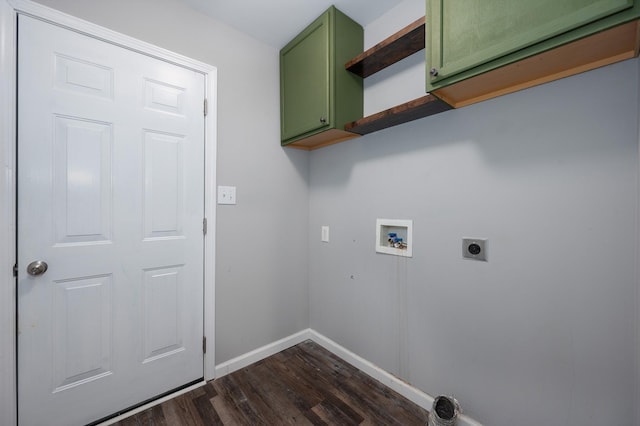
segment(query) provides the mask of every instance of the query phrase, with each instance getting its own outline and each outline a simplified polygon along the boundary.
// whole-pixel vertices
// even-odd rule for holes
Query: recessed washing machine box
[[[376,222],[376,252],[406,257],[412,257],[412,250],[413,246],[412,235],[412,220],[384,219],[379,218]]]

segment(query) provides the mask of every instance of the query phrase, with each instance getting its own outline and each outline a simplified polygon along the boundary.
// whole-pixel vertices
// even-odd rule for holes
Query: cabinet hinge
[[[203,336],[203,353],[206,354],[207,348],[207,344],[206,346],[207,341],[206,336]]]
[[[18,268],[17,264],[14,264],[12,271],[13,269],[13,277],[18,277]]]
[[[203,221],[203,235],[206,235],[207,233],[208,226],[207,219],[208,218],[204,218]]]
[[[206,97],[204,100],[204,116],[206,117],[208,114],[208,101]]]

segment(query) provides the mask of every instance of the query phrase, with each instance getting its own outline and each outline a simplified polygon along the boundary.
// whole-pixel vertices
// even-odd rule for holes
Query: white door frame
[[[205,119],[205,215],[210,226],[205,237],[204,306],[204,332],[207,337],[207,351],[204,358],[204,380],[213,380],[215,372],[214,347],[215,269],[216,177],[215,172],[217,145],[216,133],[217,119],[217,68],[135,39],[27,0],[0,0],[0,302],[0,425],[17,425],[16,338],[16,293],[13,269],[16,258],[16,151],[16,55],[17,51],[16,28],[17,13],[24,13],[159,59],[197,71],[205,75],[206,96],[208,101],[208,114]]]

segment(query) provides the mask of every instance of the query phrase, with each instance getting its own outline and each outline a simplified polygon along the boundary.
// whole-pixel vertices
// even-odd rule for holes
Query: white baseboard
[[[334,354],[362,371],[366,374],[423,408],[431,410],[434,398],[366,360],[312,329],[306,329],[283,339],[257,349],[216,366],[216,378],[219,378],[298,344],[310,339]],[[458,419],[458,426],[482,426],[482,424],[465,415],[461,415]]]
[[[266,358],[305,341],[311,338],[310,329],[306,329],[287,337],[244,354],[216,366],[215,371],[215,377],[219,378]]]

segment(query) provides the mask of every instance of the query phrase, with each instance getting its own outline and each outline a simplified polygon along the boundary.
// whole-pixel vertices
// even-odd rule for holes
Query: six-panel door
[[[18,156],[18,348],[19,416],[21,425],[79,425],[91,422],[203,377],[203,305],[204,119],[203,115],[204,75],[22,15],[19,19]],[[28,275],[26,266],[36,259],[48,263],[48,271],[39,275]]]

